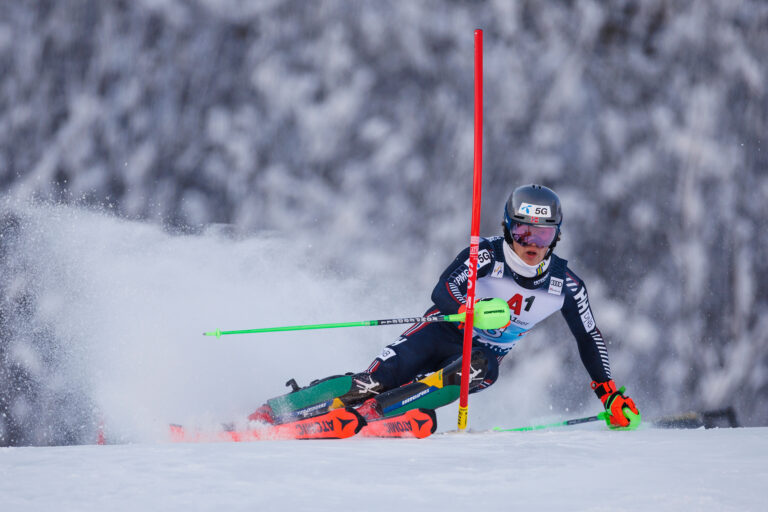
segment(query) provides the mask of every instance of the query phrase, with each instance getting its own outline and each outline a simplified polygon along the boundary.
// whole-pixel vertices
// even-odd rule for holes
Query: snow
[[[764,511],[768,476],[768,428],[679,430],[643,429],[633,432],[606,432],[604,425],[547,431],[503,433],[438,434],[424,440],[382,440],[355,438],[339,441],[269,441],[249,443],[174,444],[167,443],[0,449],[0,492],[4,510],[115,511],[156,510],[172,511],[219,510],[235,511],[308,510],[420,510],[655,511]]]
[[[723,511],[762,510],[768,476],[766,428],[678,431],[647,428],[634,432],[612,432],[597,423],[542,432],[506,433],[481,432],[495,425],[513,427],[593,414],[600,408],[595,398],[579,399],[578,382],[554,386],[549,376],[562,371],[558,358],[534,342],[520,345],[497,385],[471,398],[469,425],[478,432],[463,436],[442,433],[455,427],[456,405],[438,410],[439,434],[425,440],[370,440],[187,444],[167,443],[167,424],[173,422],[204,427],[243,417],[266,398],[284,392],[283,382],[294,376],[299,382],[366,366],[381,348],[400,333],[397,328],[351,329],[214,339],[199,336],[202,331],[300,323],[310,323],[411,315],[424,307],[408,284],[397,280],[379,284],[375,299],[368,292],[373,275],[349,279],[307,262],[305,241],[267,235],[228,238],[214,227],[197,235],[170,235],[157,226],[70,207],[15,205],[21,228],[14,241],[7,240],[10,269],[22,264],[36,278],[8,288],[30,289],[38,301],[32,330],[55,333],[54,340],[18,338],[11,357],[37,379],[40,401],[20,400],[14,404],[17,418],[27,418],[29,443],[46,444],[65,441],[59,429],[81,432],[78,442],[94,442],[93,421],[103,422],[109,445],[0,448],[0,510],[290,510],[355,508],[373,510],[445,509]],[[638,402],[647,419],[654,416],[651,401]],[[43,359],[58,361],[55,370],[40,366]]]
[[[613,372],[647,416],[733,406],[746,426],[768,425],[768,302],[766,289],[768,194],[765,152],[766,2],[648,2],[618,11],[592,0],[568,3],[470,2],[364,2],[352,9],[342,0],[305,8],[302,2],[219,0],[71,4],[7,2],[0,28],[0,172],[5,187],[0,216],[0,444],[62,445],[89,442],[101,423],[113,445],[0,449],[0,510],[247,510],[432,508],[550,510],[764,510],[766,430],[607,432],[604,426],[519,434],[440,435],[425,441],[276,442],[241,445],[172,445],[163,441],[168,421],[209,425],[244,416],[294,376],[299,382],[364,367],[400,329],[358,329],[211,340],[199,335],[207,330],[418,315],[427,307],[435,277],[466,243],[471,179],[471,31],[485,27],[486,131],[483,235],[498,234],[500,208],[514,185],[543,181],[560,192],[568,218],[559,251],[589,283],[592,305],[611,352]],[[492,389],[472,397],[469,423],[476,430],[594,414],[596,403],[570,336],[559,318],[534,331],[503,363],[501,379]],[[15,204],[28,198],[88,204],[98,211]],[[452,428],[456,410],[438,411],[441,429]]]
[[[363,2],[327,1],[145,0],[133,2],[4,2],[0,25],[0,179],[9,195],[106,205],[119,215],[185,228],[230,222],[238,232],[273,231],[302,240],[289,250],[303,255],[344,275],[412,289],[398,301],[376,307],[375,315],[423,312],[436,277],[467,243],[472,179],[472,32],[485,29],[483,235],[498,235],[504,201],[515,186],[535,182],[551,186],[561,195],[566,219],[558,252],[587,283],[593,312],[606,341],[616,375],[638,401],[674,413],[686,408],[734,407],[745,426],[768,426],[768,330],[761,327],[768,308],[768,289],[760,279],[768,272],[768,201],[768,166],[764,144],[768,4],[764,0],[685,2],[632,2],[625,10],[594,0],[574,2]],[[552,319],[525,341],[547,348],[557,371],[537,378],[556,394],[585,374],[561,319]],[[110,302],[136,318],[147,312],[139,301],[114,300],[106,291],[86,287],[92,298],[70,300],[47,281],[39,284],[44,297],[63,296],[72,316]],[[201,286],[162,277],[146,303],[151,325],[169,301],[205,293]],[[366,318],[369,312],[349,306],[376,304],[369,294],[346,298],[337,318]],[[256,242],[213,252],[237,265]],[[87,257],[104,284],[109,252]],[[136,289],[130,280],[145,283],[140,267],[124,268],[126,274],[117,284]],[[256,279],[248,275],[228,304],[245,300]],[[52,365],[42,356],[43,368],[31,367],[26,377],[41,382]],[[200,281],[218,280],[222,260],[213,260]],[[15,385],[0,383],[0,393],[20,401]],[[361,348],[364,360],[390,333]],[[234,283],[225,278],[214,292],[225,296]],[[728,355],[739,340],[748,340],[752,348]],[[280,284],[283,291],[302,287],[299,278]],[[0,361],[0,373],[17,371],[13,361]],[[342,361],[339,369],[359,368],[369,362]],[[184,253],[183,270],[196,267],[195,258]],[[325,308],[316,315],[322,321],[337,315]],[[238,321],[246,307],[238,304],[230,319]],[[159,267],[145,257],[142,264],[151,274]],[[166,317],[184,317],[182,307],[173,307]],[[105,328],[87,341],[110,339]],[[22,322],[10,323],[17,333],[27,333]],[[594,398],[584,385],[579,401]],[[3,346],[25,341],[13,334]],[[101,235],[112,244],[111,229]],[[15,276],[0,266],[0,276]]]

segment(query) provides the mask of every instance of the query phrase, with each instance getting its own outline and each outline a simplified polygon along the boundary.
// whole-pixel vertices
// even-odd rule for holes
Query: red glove
[[[603,404],[608,414],[606,421],[611,428],[635,428],[640,425],[641,416],[633,400],[624,394],[625,388],[623,387],[617,390],[613,380],[608,381],[599,383],[595,381],[591,382],[591,387]]]

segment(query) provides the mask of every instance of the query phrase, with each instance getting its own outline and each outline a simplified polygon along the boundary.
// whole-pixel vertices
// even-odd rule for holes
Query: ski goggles
[[[525,246],[533,245],[541,248],[550,246],[556,237],[557,231],[557,227],[553,226],[538,226],[513,222],[510,225],[510,234],[513,240],[519,244]]]

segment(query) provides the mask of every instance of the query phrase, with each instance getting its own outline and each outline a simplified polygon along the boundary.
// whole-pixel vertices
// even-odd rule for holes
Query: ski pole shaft
[[[510,428],[494,427],[492,430],[496,432],[526,431],[539,430],[557,427],[569,426],[596,421],[605,420],[607,416],[607,412],[603,411],[596,415],[582,418],[571,419],[565,421],[546,424],[514,428]]]
[[[465,316],[464,312],[450,315],[436,315],[424,317],[411,317],[397,318],[351,322],[316,324],[261,328],[241,330],[225,331],[217,330],[203,333],[204,336],[215,336],[217,339],[224,335],[260,333],[291,331],[334,328],[372,326],[403,324],[408,324],[424,322],[460,322],[464,321]]]
[[[333,328],[406,324],[426,322],[465,322],[466,312],[452,314],[397,318],[351,322],[314,324],[261,328],[242,330],[225,331],[217,330],[203,333],[204,336],[214,336],[218,339],[223,335],[276,332]],[[487,298],[476,302],[475,321],[475,326],[480,329],[491,330],[500,329],[509,324],[510,318],[509,306],[503,299],[493,298]]]

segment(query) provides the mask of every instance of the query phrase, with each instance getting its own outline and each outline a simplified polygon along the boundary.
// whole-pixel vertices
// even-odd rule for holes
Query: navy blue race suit
[[[585,285],[567,265],[566,261],[552,254],[545,270],[535,277],[528,278],[515,273],[505,261],[503,246],[504,237],[481,239],[479,247],[476,298],[490,297],[503,299],[510,305],[511,323],[506,328],[497,330],[474,330],[473,348],[482,350],[489,362],[483,380],[472,392],[481,391],[497,380],[499,364],[515,343],[538,323],[557,311],[561,312],[576,340],[581,359],[592,380],[602,383],[611,379],[606,346],[592,314]],[[387,346],[367,370],[381,383],[384,389],[391,389],[442,368],[461,357],[463,334],[456,323],[423,323],[413,324],[399,339]],[[455,314],[466,301],[469,252],[469,247],[461,252],[442,274],[432,293],[433,306],[426,311],[425,316],[436,314]]]

